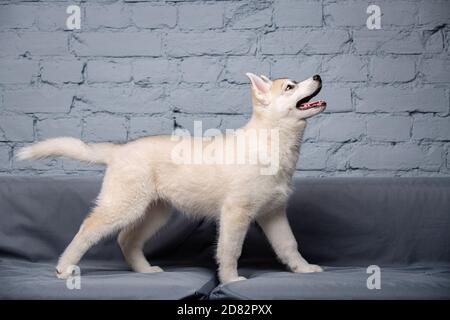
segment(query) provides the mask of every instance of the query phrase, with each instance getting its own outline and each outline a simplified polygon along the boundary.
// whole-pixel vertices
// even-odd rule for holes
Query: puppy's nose
[[[317,74],[313,76],[313,80],[320,82],[322,82],[320,75]]]

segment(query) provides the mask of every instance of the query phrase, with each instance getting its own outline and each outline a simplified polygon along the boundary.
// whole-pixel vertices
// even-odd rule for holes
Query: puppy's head
[[[253,112],[266,118],[277,120],[284,118],[306,119],[315,115],[323,111],[326,107],[326,102],[322,100],[312,101],[310,100],[320,92],[322,85],[322,81],[319,75],[315,75],[310,78],[300,82],[285,78],[271,80],[264,76],[259,77],[251,73],[246,73],[251,82],[252,92]]]

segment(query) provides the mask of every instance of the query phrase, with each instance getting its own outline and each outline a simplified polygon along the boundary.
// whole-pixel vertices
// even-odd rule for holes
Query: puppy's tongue
[[[303,103],[300,104],[299,109],[302,110],[303,110],[315,107],[322,107],[326,106],[326,102],[323,100],[319,100],[315,101],[311,101]]]

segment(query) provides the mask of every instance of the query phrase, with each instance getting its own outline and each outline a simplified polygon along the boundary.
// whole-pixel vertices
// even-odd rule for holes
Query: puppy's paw
[[[161,268],[157,266],[150,266],[150,265],[139,269],[137,269],[134,271],[141,273],[154,273],[163,272],[165,271]]]
[[[248,279],[242,276],[238,276],[238,277],[225,280],[226,281],[222,281],[222,285],[223,284],[234,282],[246,280]]]
[[[55,268],[55,274],[58,279],[68,279],[72,274],[72,272],[68,271],[59,271],[63,269]]]
[[[307,273],[322,272],[323,270],[320,266],[312,264],[301,264],[303,265],[296,266],[292,271],[296,273]]]

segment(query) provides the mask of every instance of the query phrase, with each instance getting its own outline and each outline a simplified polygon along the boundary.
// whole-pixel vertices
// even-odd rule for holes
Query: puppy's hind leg
[[[124,173],[107,171],[98,200],[98,204],[91,212],[81,225],[80,229],[72,241],[59,259],[56,269],[58,278],[66,278],[70,276],[71,266],[76,265],[89,248],[105,237],[125,227],[141,218],[144,214],[149,202],[154,201],[155,193],[151,191],[151,184],[136,177],[132,178],[128,175],[129,179],[126,181],[121,181],[120,177]]]
[[[146,211],[144,217],[121,231],[118,237],[118,242],[121,248],[126,261],[135,272],[145,273],[160,272],[164,270],[156,266],[151,266],[147,260],[143,252],[143,248],[146,241],[152,237],[160,228],[166,224],[170,216],[171,206],[165,202],[161,201],[157,201],[156,203],[150,205]]]

